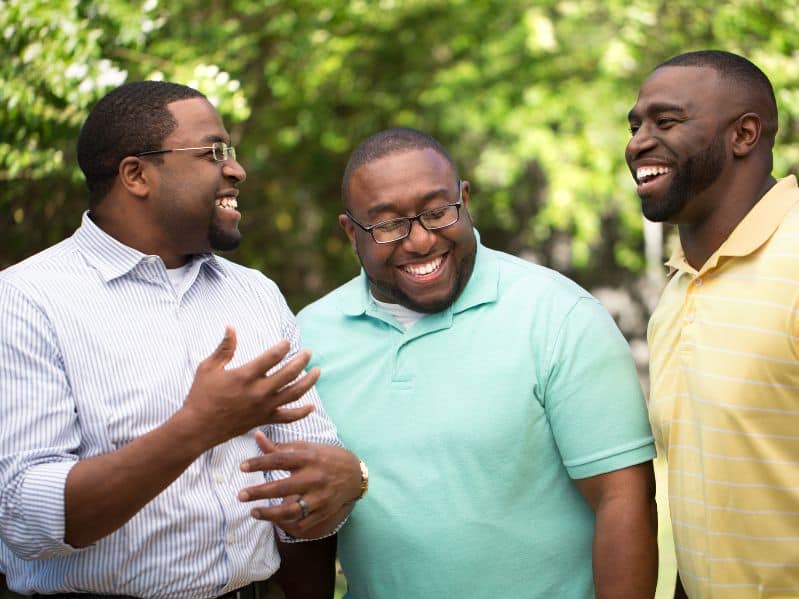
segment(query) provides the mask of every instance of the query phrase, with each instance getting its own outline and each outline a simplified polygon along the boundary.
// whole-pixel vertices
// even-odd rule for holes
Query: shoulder
[[[220,271],[222,271],[230,283],[248,290],[255,293],[278,297],[284,302],[284,297],[277,284],[260,270],[237,263],[217,255],[213,255]]]
[[[357,276],[306,306],[298,314],[299,323],[318,321],[320,319],[328,320],[333,317],[341,317],[348,313],[357,311],[362,292],[362,278]]]
[[[560,311],[567,312],[583,300],[600,305],[598,301],[591,294],[569,278],[552,269],[506,253],[486,248],[497,262],[499,275],[499,293],[503,301],[520,302],[529,307],[533,303],[539,307],[548,305]]]
[[[38,290],[51,289],[58,284],[58,279],[67,276],[73,275],[76,270],[87,270],[87,266],[80,256],[78,251],[71,239],[68,238],[5,269],[0,272],[0,285],[7,288],[12,287],[22,292],[34,293]]]

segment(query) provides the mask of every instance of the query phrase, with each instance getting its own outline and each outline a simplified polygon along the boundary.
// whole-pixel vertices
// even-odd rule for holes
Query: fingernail
[[[243,502],[248,501],[250,497],[248,493],[245,491],[240,491],[238,494],[238,499]]]
[[[245,472],[249,472],[250,470],[250,466],[248,462],[242,462],[240,465],[240,467],[241,471]]]

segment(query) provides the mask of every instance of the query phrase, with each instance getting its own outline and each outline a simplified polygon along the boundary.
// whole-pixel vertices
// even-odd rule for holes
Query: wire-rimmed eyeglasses
[[[456,223],[459,219],[462,203],[462,187],[460,179],[458,185],[458,201],[423,211],[414,216],[396,218],[382,221],[372,225],[364,225],[357,221],[348,209],[345,212],[348,218],[359,227],[370,234],[375,242],[379,244],[391,243],[402,240],[410,234],[413,222],[417,220],[424,229],[432,231],[448,227]]]
[[[235,147],[224,142],[214,142],[211,146],[179,148],[164,149],[152,150],[138,153],[134,156],[141,156],[172,152],[177,151],[186,151],[209,150],[214,160],[218,162],[222,162],[229,159],[236,160],[236,152]]]

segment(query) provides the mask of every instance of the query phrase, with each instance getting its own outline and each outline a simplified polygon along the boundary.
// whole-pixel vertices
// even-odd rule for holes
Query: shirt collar
[[[91,218],[88,211],[83,213],[81,225],[73,236],[74,241],[88,263],[98,270],[104,281],[107,282],[127,274],[143,262],[152,257],[122,243],[101,229]],[[224,276],[225,272],[221,263],[213,253],[195,255],[193,259],[198,260]]]
[[[735,228],[730,235],[700,269],[700,272],[709,270],[715,267],[721,257],[739,257],[751,254],[764,244],[774,233],[788,211],[797,202],[797,180],[793,174],[779,180],[752,208]],[[669,268],[669,276],[676,271],[697,272],[686,260],[682,247],[679,243],[666,264]]]
[[[453,304],[445,310],[454,313],[461,312],[481,304],[496,301],[498,296],[499,266],[496,257],[492,251],[481,244],[479,234],[475,228],[476,246],[476,252],[474,269],[466,286]],[[338,301],[338,305],[344,314],[351,316],[359,316],[364,314],[369,310],[379,310],[372,298],[369,288],[369,284],[365,272],[362,267],[359,277],[344,287]]]

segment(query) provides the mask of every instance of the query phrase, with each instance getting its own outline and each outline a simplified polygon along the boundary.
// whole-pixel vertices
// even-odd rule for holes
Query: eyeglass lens
[[[236,160],[236,152],[234,147],[230,146],[223,142],[214,142],[212,146],[213,157],[215,161],[224,161],[228,159]]]
[[[418,219],[425,229],[432,230],[443,228],[453,224],[459,219],[459,205],[446,205],[439,208],[432,209],[421,213],[415,217],[394,219],[378,225],[371,229],[374,239],[379,243],[386,243],[404,238],[410,234],[412,221]]]

